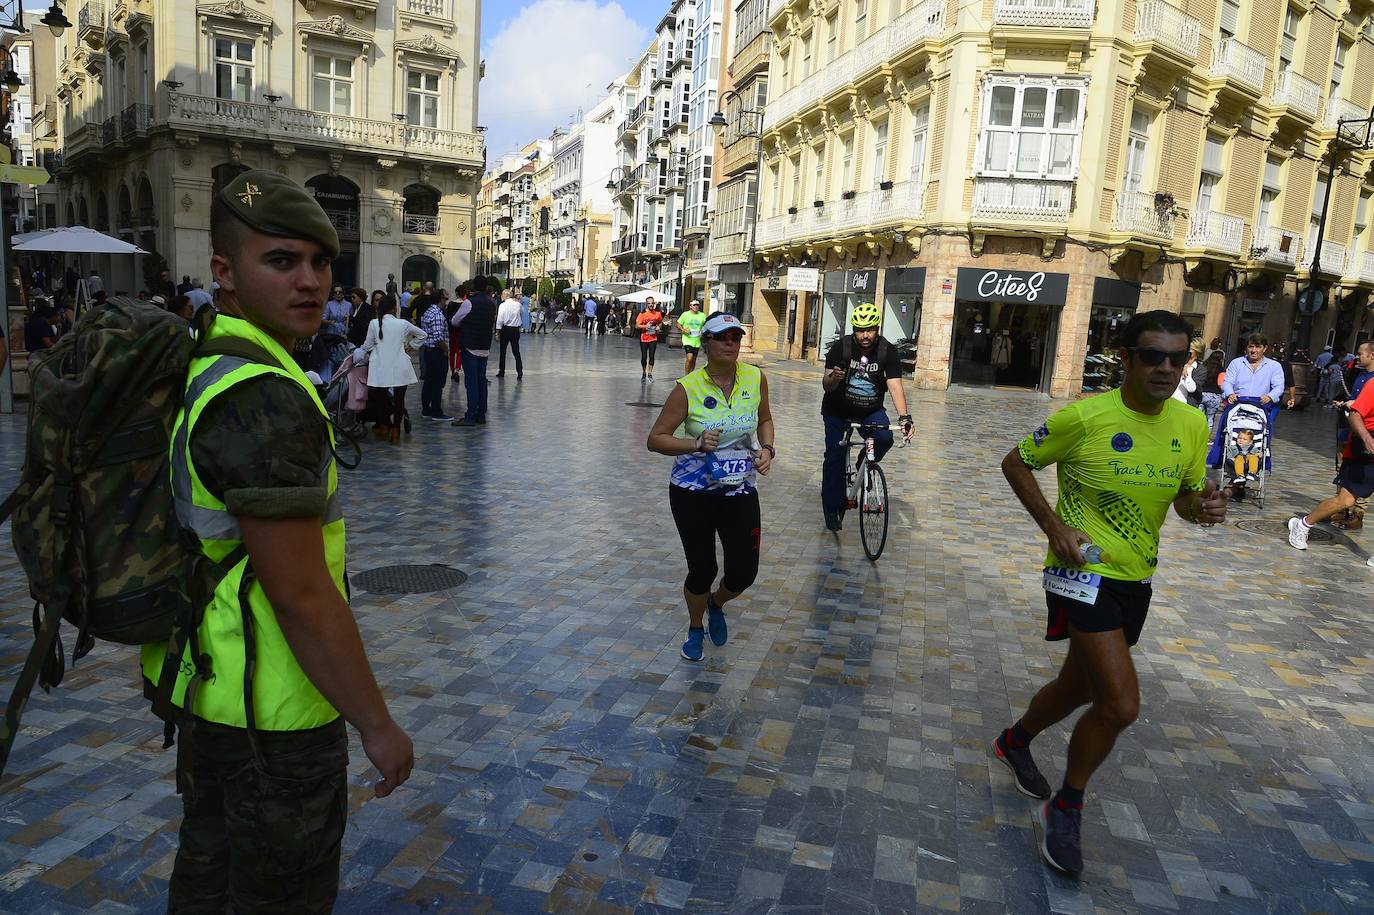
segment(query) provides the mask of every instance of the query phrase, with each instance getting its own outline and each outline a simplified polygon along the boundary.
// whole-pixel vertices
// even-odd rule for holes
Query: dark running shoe
[[[1051,786],[1038,769],[1028,748],[1014,749],[1007,744],[1005,730],[994,740],[993,747],[995,757],[1005,765],[1013,775],[1016,788],[1024,795],[1043,800],[1049,799],[1051,795]]]
[[[827,530],[834,532],[842,531],[842,513],[838,511],[825,511],[825,522]]]
[[[1081,847],[1081,809],[1060,809],[1049,800],[1036,808],[1035,817],[1041,833],[1040,851],[1043,858],[1050,866],[1070,876],[1077,877],[1082,871],[1083,865]]]

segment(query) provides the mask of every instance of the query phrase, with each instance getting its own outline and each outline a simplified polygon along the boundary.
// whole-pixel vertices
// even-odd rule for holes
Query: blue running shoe
[[[725,615],[722,609],[715,603],[713,595],[708,595],[707,608],[707,629],[712,642],[717,647],[725,646],[728,639],[728,627]]]
[[[681,652],[683,658],[690,661],[699,662],[704,658],[704,640],[705,630],[698,628],[689,628],[687,640],[683,644]]]

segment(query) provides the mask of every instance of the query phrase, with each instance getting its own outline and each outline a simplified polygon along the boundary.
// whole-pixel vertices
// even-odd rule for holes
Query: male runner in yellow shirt
[[[1089,777],[1108,756],[1119,733],[1136,720],[1140,693],[1129,649],[1137,642],[1148,612],[1161,530],[1171,503],[1178,515],[1191,523],[1215,524],[1225,520],[1227,497],[1205,479],[1206,420],[1199,410],[1172,398],[1189,355],[1190,327],[1175,314],[1160,310],[1135,315],[1122,333],[1121,360],[1125,375],[1121,389],[1073,403],[1058,412],[1008,454],[1001,465],[1011,487],[1049,540],[1043,582],[1049,614],[1046,640],[1070,639],[1069,651],[1058,676],[1037,693],[1024,716],[994,740],[993,754],[1013,771],[1018,791],[1047,801],[1037,810],[1043,858],[1056,869],[1075,875],[1082,870],[1080,832],[1083,795]],[[1091,706],[1072,730],[1063,785],[1054,796],[1030,755],[1029,742],[1035,736],[1089,702]],[[1032,472],[1056,463],[1060,498],[1052,511]]]

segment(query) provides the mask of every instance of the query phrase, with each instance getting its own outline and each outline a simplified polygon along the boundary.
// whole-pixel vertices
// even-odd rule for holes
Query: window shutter
[[[1240,8],[1238,0],[1223,0],[1220,17],[1220,29],[1228,35],[1235,35],[1237,31]]]
[[[1206,139],[1203,162],[1203,170],[1219,175],[1222,171],[1223,140],[1208,135]]]
[[[1272,157],[1266,159],[1263,183],[1264,187],[1275,190],[1281,190],[1280,179],[1280,175],[1281,165],[1280,161]]]

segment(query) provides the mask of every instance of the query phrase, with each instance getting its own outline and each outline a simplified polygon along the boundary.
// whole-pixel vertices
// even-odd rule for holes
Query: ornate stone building
[[[450,287],[473,274],[475,206],[485,154],[477,120],[479,0],[229,0],[218,4],[185,0],[89,0],[69,10],[77,24],[60,39],[57,54],[61,158],[56,169],[60,221],[109,231],[165,258],[174,274],[209,279],[209,216],[212,193],[247,168],[271,168],[311,189],[339,230],[343,250],[335,265],[335,283],[381,288],[390,272],[403,281],[432,280]],[[134,291],[147,286],[128,258],[96,258],[81,265],[101,270],[111,290]]]

